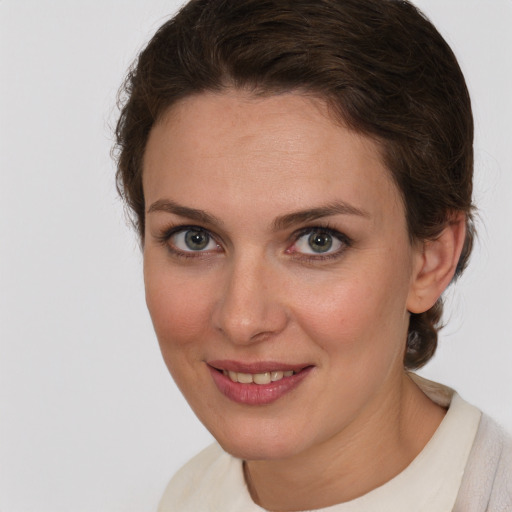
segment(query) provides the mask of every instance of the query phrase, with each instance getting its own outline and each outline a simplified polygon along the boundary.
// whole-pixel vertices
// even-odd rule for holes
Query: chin
[[[296,450],[289,446],[283,445],[283,443],[255,443],[254,441],[244,442],[241,440],[234,441],[219,441],[219,443],[226,452],[239,459],[246,460],[280,460],[289,458],[296,454]]]
[[[306,440],[299,436],[290,433],[289,429],[284,428],[280,428],[271,422],[267,424],[260,422],[255,422],[248,428],[244,428],[233,423],[230,429],[222,429],[221,433],[211,430],[212,434],[226,452],[237,458],[245,460],[277,460],[292,457],[304,449],[307,444]]]

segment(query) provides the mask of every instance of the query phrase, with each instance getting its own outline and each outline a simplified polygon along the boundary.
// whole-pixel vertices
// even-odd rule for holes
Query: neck
[[[265,509],[275,511],[292,511],[317,509],[352,500],[382,485],[404,470],[421,451],[430,439],[444,417],[445,410],[428,399],[406,374],[401,374],[392,387],[393,391],[383,390],[378,400],[342,431],[327,441],[284,460],[268,460],[246,461],[244,465],[245,478],[253,500]]]

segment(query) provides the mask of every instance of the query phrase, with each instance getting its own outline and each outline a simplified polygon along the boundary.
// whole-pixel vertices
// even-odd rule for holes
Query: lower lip
[[[281,380],[261,385],[252,383],[248,384],[242,384],[237,382],[233,382],[228,376],[208,365],[208,368],[217,387],[221,393],[231,400],[237,403],[247,405],[264,405],[272,403],[276,401],[296,388],[309,374],[313,367],[308,367],[289,377],[283,377]]]

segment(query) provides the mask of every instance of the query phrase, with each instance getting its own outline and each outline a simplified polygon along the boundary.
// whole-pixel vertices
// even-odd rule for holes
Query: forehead
[[[333,119],[325,102],[317,98],[293,93],[261,97],[233,91],[221,94],[205,93],[183,99],[167,111],[151,132],[145,153],[143,178],[145,195],[148,201],[160,199],[163,193],[185,195],[191,202],[212,202],[214,197],[203,197],[213,191],[222,194],[224,200],[245,200],[252,194],[272,195],[273,200],[291,208],[324,198],[323,202],[342,200],[364,209],[359,203],[372,203],[376,197],[387,191],[396,200],[397,192],[383,161],[377,144],[369,138],[351,131]],[[195,208],[205,204],[194,204]]]

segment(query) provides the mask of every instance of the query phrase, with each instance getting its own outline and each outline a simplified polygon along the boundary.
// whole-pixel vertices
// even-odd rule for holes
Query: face
[[[285,458],[309,450],[369,422],[387,404],[403,374],[403,359],[409,316],[407,307],[418,255],[409,240],[401,197],[373,142],[335,123],[321,101],[294,94],[255,98],[239,92],[190,96],[174,106],[151,131],[144,159],[143,182],[146,204],[144,271],[147,303],[165,362],[195,413],[228,452],[245,459]]]

